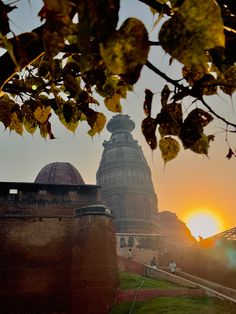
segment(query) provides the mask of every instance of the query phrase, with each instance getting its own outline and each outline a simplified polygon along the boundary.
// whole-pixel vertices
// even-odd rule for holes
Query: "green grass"
[[[236,313],[236,304],[215,298],[205,297],[158,297],[142,302],[136,302],[133,308],[132,314],[232,314]],[[132,273],[120,272],[120,289],[132,289],[136,290],[140,285],[143,280],[145,282],[140,289],[167,289],[176,288],[181,286],[162,280],[149,278]],[[114,305],[110,314],[129,314],[130,310],[132,306],[132,302],[126,302],[124,303]]]
[[[179,288],[182,286],[163,280],[157,279],[153,279],[139,275],[133,273],[121,272],[119,273],[120,279],[120,288],[123,289],[137,289],[144,280],[144,284],[142,285],[141,289],[164,289]]]
[[[136,302],[133,308],[132,314],[232,314],[236,313],[236,304],[220,300],[216,298],[202,297],[197,297],[192,298],[188,297],[159,297],[143,302]],[[128,314],[132,306],[132,302],[126,302],[126,303],[114,305],[112,310],[110,314]]]

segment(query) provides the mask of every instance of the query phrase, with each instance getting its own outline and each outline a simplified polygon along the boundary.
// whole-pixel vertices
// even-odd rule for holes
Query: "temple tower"
[[[103,153],[97,174],[97,184],[102,186],[102,201],[112,210],[115,217],[115,223],[116,233],[132,233],[153,234],[158,232],[157,221],[157,199],[152,182],[150,169],[145,158],[141,148],[136,140],[134,140],[131,131],[135,128],[135,124],[128,115],[117,114],[107,123],[107,130],[112,133],[110,140],[103,143],[104,149]]]

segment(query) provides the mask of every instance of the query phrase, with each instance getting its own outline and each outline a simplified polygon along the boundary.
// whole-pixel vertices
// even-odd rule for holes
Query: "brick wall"
[[[0,217],[0,302],[1,314],[10,313],[20,314],[31,313],[94,313],[103,314],[108,313],[109,307],[113,300],[118,283],[117,265],[115,247],[115,239],[113,221],[110,215],[100,215],[96,214],[77,217],[56,218],[32,217]]]

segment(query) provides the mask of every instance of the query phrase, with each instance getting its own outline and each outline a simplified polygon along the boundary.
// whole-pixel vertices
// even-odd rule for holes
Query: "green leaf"
[[[169,53],[171,56],[187,66],[194,64],[205,63],[208,59],[206,53],[206,51],[216,47],[224,47],[225,43],[224,30],[224,25],[222,20],[220,7],[216,3],[214,0],[185,0],[171,19],[170,19],[164,23],[159,33],[159,39],[161,44],[165,51]]]
[[[170,137],[163,137],[165,138],[161,138],[159,142],[159,147],[161,151],[162,157],[165,163],[173,159],[178,155],[180,148],[179,143],[174,139]]]
[[[147,58],[149,50],[148,35],[146,28],[142,22],[135,18],[130,18],[125,21],[121,27],[107,42],[100,45],[100,49],[103,60],[108,69],[114,74],[121,74],[132,73],[137,67],[142,65],[146,63]]]

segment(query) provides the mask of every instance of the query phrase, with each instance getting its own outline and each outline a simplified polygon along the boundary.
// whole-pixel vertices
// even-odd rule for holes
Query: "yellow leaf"
[[[159,140],[159,147],[161,151],[162,157],[165,163],[175,158],[179,152],[180,148],[179,143],[174,139],[170,137],[165,137]]]
[[[9,126],[10,130],[16,130],[14,131],[20,135],[24,134],[23,133],[23,128],[22,123],[18,117],[17,113],[15,112],[11,114],[11,122]]]
[[[40,135],[44,138],[46,138],[48,134],[47,126],[46,122],[45,124],[40,124],[39,127],[40,131]]]
[[[33,119],[29,119],[25,117],[23,119],[23,123],[24,127],[28,133],[32,134],[36,131],[37,127],[37,122]]]
[[[89,135],[92,136],[93,136],[98,133],[99,134],[103,129],[106,123],[106,116],[102,113],[99,112],[98,111],[97,116],[96,120],[91,128],[88,132]]]
[[[115,95],[109,97],[109,96],[104,99],[104,102],[108,110],[112,112],[122,112],[122,108],[120,104],[120,101],[121,95],[117,94],[113,94]]]
[[[51,107],[49,106],[45,108],[43,107],[37,107],[35,111],[34,112],[34,116],[37,121],[43,124],[44,123],[47,121],[50,115]]]

